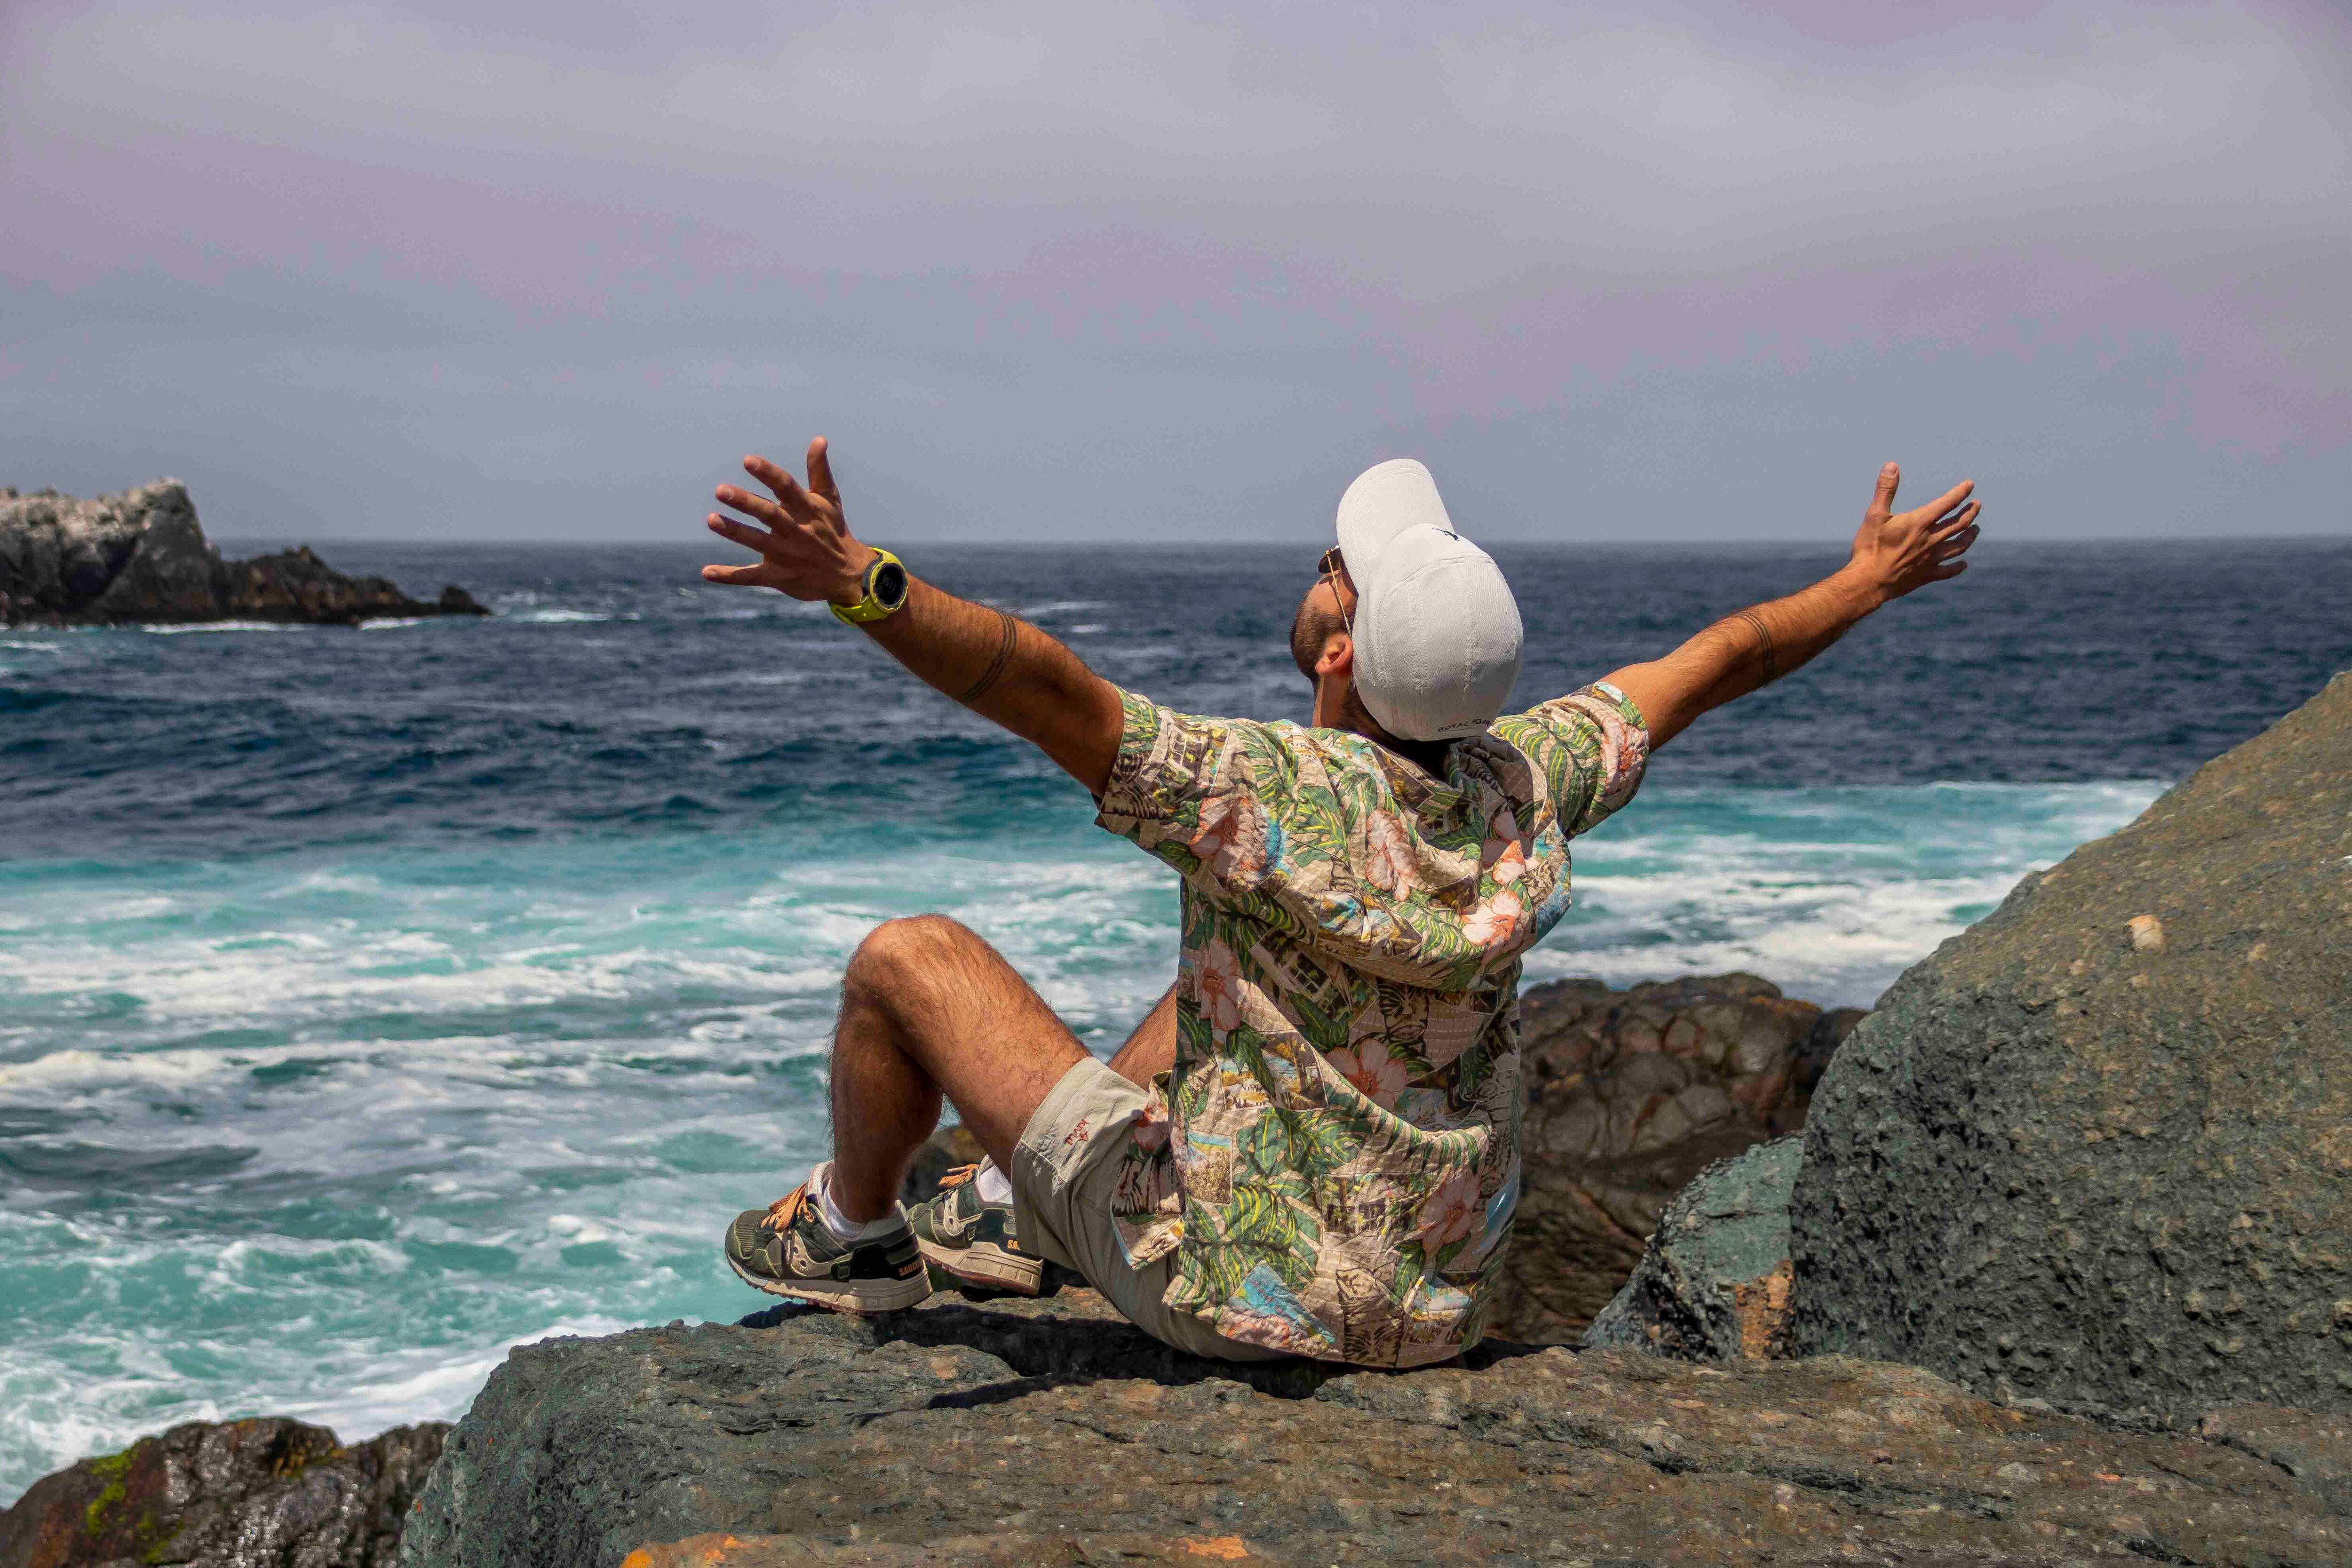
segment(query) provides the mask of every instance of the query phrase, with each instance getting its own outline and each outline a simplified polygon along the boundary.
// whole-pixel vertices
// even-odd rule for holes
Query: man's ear
[[[1333,632],[1327,637],[1315,668],[1318,678],[1349,675],[1352,671],[1352,640],[1345,632]]]

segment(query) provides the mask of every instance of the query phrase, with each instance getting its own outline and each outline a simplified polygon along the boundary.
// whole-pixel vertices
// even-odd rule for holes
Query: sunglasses
[[[1340,548],[1336,545],[1326,550],[1319,558],[1318,584],[1327,581],[1332,581],[1334,603],[1340,608],[1344,626],[1352,638],[1352,616],[1339,592],[1336,578],[1346,569]]]

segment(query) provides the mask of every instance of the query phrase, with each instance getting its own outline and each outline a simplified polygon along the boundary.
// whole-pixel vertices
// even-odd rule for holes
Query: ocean
[[[1085,793],[1028,751],[914,683],[820,609],[698,583],[703,542],[656,547],[333,546],[329,560],[426,594],[458,581],[497,616],[344,629],[251,626],[0,633],[0,1503],[58,1466],[182,1420],[288,1413],[360,1436],[401,1421],[457,1415],[512,1343],[680,1318],[731,1320],[761,1304],[719,1259],[725,1221],[781,1194],[823,1150],[825,1034],[844,960],[875,921],[929,910],[956,915],[998,944],[1088,1042],[1108,1052],[1169,982],[1174,953],[1172,876],[1093,826]],[[1638,800],[1578,847],[1575,910],[1528,960],[1529,982],[1578,973],[1626,982],[1742,967],[1822,1004],[1866,1005],[1903,969],[1992,907],[2022,873],[2126,822],[2200,762],[2260,731],[2352,661],[2352,545],[2327,542],[2000,545],[1959,582],[1889,608],[1804,672],[1700,724],[1659,755]],[[909,547],[916,570],[1062,635],[1107,677],[1189,710],[1303,718],[1307,694],[1283,638],[1317,552],[1308,546],[1156,550]],[[1498,548],[1526,611],[1530,653],[1517,697],[1534,702],[1664,648],[1713,616],[1830,571],[1834,554],[1780,547],[1658,548]]]

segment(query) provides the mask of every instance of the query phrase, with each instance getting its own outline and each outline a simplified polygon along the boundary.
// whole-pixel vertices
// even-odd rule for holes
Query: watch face
[[[872,579],[871,591],[876,601],[885,608],[895,610],[903,605],[908,587],[908,576],[903,566],[894,562],[885,562],[878,566]]]

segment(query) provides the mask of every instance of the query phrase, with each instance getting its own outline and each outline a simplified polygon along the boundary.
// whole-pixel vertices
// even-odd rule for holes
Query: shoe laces
[[[804,1182],[772,1205],[762,1222],[763,1228],[781,1234],[791,1226],[810,1202],[808,1183]]]

